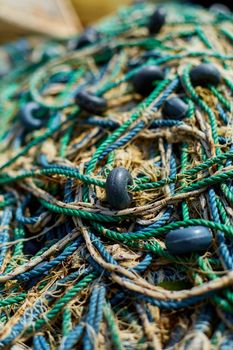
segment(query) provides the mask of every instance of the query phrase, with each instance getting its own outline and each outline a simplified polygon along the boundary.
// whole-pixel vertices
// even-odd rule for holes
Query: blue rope
[[[217,106],[216,106],[219,113],[220,118],[221,118],[225,125],[228,125],[229,119],[228,115],[225,112],[220,103],[218,103]]]
[[[88,256],[88,258],[87,259],[93,269],[101,275],[102,274],[106,275],[107,276],[111,274],[103,268],[96,262],[92,256]],[[89,254],[87,250],[86,252],[88,254]]]
[[[29,217],[24,216],[23,212],[24,210],[27,206],[31,198],[29,197],[31,196],[27,196],[20,206],[16,209],[16,220],[21,223],[24,224],[34,224],[38,222],[41,216]]]
[[[86,333],[83,340],[83,349],[86,350],[90,350],[94,349],[94,343],[95,343],[90,331],[90,328],[94,330],[96,336],[98,335],[99,327],[103,314],[103,307],[105,300],[105,288],[103,287],[96,286],[93,290],[90,300],[89,308],[89,312],[88,312],[86,321],[87,325],[86,329]]]
[[[165,127],[169,127],[176,126],[184,124],[184,122],[182,121],[170,119],[156,119],[158,120],[154,120],[149,128]],[[111,121],[106,121],[98,120],[98,123],[94,124],[96,125],[108,127],[112,127],[113,128],[115,123],[115,128],[116,127],[120,127],[118,126],[120,125]]]
[[[36,335],[35,337],[34,335],[33,342],[34,350],[50,350],[50,347],[48,343],[44,337],[45,336],[40,335]]]
[[[5,245],[9,240],[9,228],[7,228],[8,224],[9,226],[12,219],[12,210],[10,207],[6,207],[3,212],[0,225],[4,228],[0,229],[0,245],[1,243],[0,252],[0,267],[3,263],[5,258],[6,253],[8,249],[7,245]]]
[[[135,296],[136,300],[140,300],[155,306],[159,307],[160,309],[167,310],[176,310],[182,308],[186,308],[193,305],[197,304],[197,303],[202,301],[208,297],[206,296],[194,297],[190,298],[180,301],[172,301],[174,300],[164,301],[158,300],[154,298],[148,297],[144,295],[138,294],[140,293],[135,293]],[[127,293],[123,292],[122,292],[113,297],[110,304],[114,305],[118,305],[121,301],[125,301],[127,297]]]
[[[64,191],[65,192],[64,195],[64,202],[67,203],[72,202],[73,200],[72,191],[73,181],[72,179],[68,179],[65,184]]]
[[[107,262],[111,264],[118,265],[118,264],[114,258],[107,252],[104,246],[101,242],[99,238],[96,237],[93,233],[89,232],[90,238],[92,242],[96,249],[98,249],[98,250],[101,255]]]
[[[99,239],[93,233],[89,232],[90,237],[94,246],[99,252],[104,259],[109,263],[114,265],[118,265],[117,261],[107,252],[104,246]],[[150,264],[152,260],[152,256],[148,253],[145,257],[138,265],[131,269],[133,271],[137,272],[141,272],[145,270]],[[94,261],[93,257],[89,257],[88,259],[94,268],[97,268],[99,272],[100,272],[109,273],[103,269],[99,264]]]
[[[52,260],[53,261],[48,262],[42,266],[37,266],[32,270],[28,272],[22,273],[21,275],[17,276],[17,279],[25,281],[27,281],[31,279],[41,275],[47,272],[59,264],[68,257],[72,255],[77,249],[80,245],[82,241],[82,237],[79,237],[75,242],[65,249],[62,253]]]
[[[142,272],[146,270],[149,265],[151,264],[152,260],[153,259],[151,254],[146,254],[145,258],[137,265],[133,268],[131,270],[138,273],[138,272]]]
[[[84,325],[77,325],[68,335],[66,338],[64,338],[60,347],[59,350],[71,350],[75,344],[79,341],[83,333],[84,329]]]
[[[229,158],[226,162],[226,166],[230,166],[232,164],[232,160],[230,159]],[[233,149],[233,145],[232,144],[230,150],[232,153]]]
[[[170,164],[170,175],[171,177],[175,177],[177,173],[177,169],[176,160],[173,154],[171,155]],[[170,184],[170,187],[169,185],[172,195],[174,192],[175,188],[175,184]]]
[[[179,82],[179,78],[175,78],[166,88],[163,93],[160,99],[153,105],[152,110],[152,111],[156,111],[161,107],[168,97],[178,86],[180,81]]]
[[[83,342],[84,347],[85,349],[85,344],[90,342],[90,335],[88,331],[88,327],[89,327],[93,328],[95,317],[97,303],[99,291],[99,287],[97,285],[93,290],[91,294],[89,306],[89,309],[87,315],[86,322],[87,326],[86,329],[86,333],[84,337]]]
[[[233,260],[231,256],[228,248],[225,242],[225,236],[223,232],[218,231],[216,235],[218,244],[219,253],[224,262],[226,266],[226,268],[231,270],[233,267]],[[209,199],[211,212],[212,217],[215,222],[220,223],[220,218],[216,202],[216,195],[214,190],[213,189],[209,189],[208,191],[209,195]]]
[[[105,119],[101,119],[96,117],[89,117],[85,120],[85,124],[98,126],[103,128],[107,128],[114,129],[120,126],[120,124],[114,121]]]
[[[169,206],[164,213],[161,218],[152,224],[145,227],[141,229],[140,227],[143,227],[138,225],[137,227],[140,228],[138,231],[132,232],[127,232],[127,234],[139,234],[144,233],[151,230],[152,229],[156,229],[160,227],[161,227],[166,224],[166,222],[170,219],[172,211],[172,207],[170,206]]]
[[[129,131],[127,135],[121,138],[111,145],[107,147],[105,151],[99,156],[99,160],[101,160],[108,154],[114,150],[119,148],[123,146],[129,142],[138,132],[142,130],[145,125],[145,123],[144,121],[140,121],[136,126]]]
[[[195,297],[179,301],[173,301],[171,300],[167,301],[163,301],[152,298],[142,295],[138,295],[139,298],[150,304],[159,307],[160,309],[169,310],[174,310],[182,308],[186,308],[193,305],[197,304],[197,303],[202,301],[208,297],[206,296]]]
[[[231,138],[227,138],[222,136],[218,136],[218,141],[219,143],[224,145],[227,144],[231,144],[232,143],[232,139]]]
[[[175,120],[171,119],[158,119],[154,121],[153,121],[150,127],[150,128],[163,127],[169,127],[176,126],[184,124],[182,121]]]
[[[100,326],[103,316],[103,307],[105,303],[106,289],[105,287],[101,286],[100,289],[98,297],[98,303],[97,307],[95,320],[94,324],[94,328],[97,334],[99,332]]]

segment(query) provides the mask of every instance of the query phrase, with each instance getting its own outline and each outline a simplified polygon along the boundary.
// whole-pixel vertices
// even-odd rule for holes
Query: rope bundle
[[[75,50],[75,38],[66,43],[31,38],[22,42],[2,47],[1,95],[0,164],[1,227],[0,242],[0,286],[1,290],[0,309],[0,349],[113,349],[230,349],[233,345],[232,331],[233,327],[233,261],[232,160],[233,156],[232,107],[233,80],[232,71],[232,14],[219,11],[207,12],[198,7],[175,5],[165,5],[166,22],[157,34],[148,33],[148,24],[155,7],[141,3],[122,10],[96,25],[97,36],[93,43]],[[209,228],[214,238],[206,252],[176,255],[166,249],[165,238],[171,230],[201,226]],[[115,167],[126,167],[133,179],[127,190],[133,200],[130,206],[119,210],[113,209],[106,197],[106,180]],[[155,82],[149,95],[143,96],[135,91],[133,80],[141,69],[150,66],[160,67],[165,77]],[[212,63],[221,74],[221,84],[194,87],[190,74],[192,68],[202,63]],[[165,102],[172,96],[180,96],[188,107],[186,115],[182,120],[165,118],[163,112]],[[100,113],[91,113],[75,97],[85,90],[106,102],[106,109]],[[40,122],[38,128],[29,123],[32,111]]]

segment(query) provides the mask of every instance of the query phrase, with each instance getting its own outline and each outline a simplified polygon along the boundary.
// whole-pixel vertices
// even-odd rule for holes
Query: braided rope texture
[[[106,18],[79,36],[61,41],[45,38],[26,38],[1,46],[0,65],[0,288],[0,349],[74,350],[193,349],[206,350],[233,349],[233,182],[233,138],[232,119],[233,87],[233,15],[227,8],[217,5],[207,10],[188,4],[162,4],[162,8],[140,1],[131,6],[122,8],[116,14]],[[171,230],[188,228],[189,233],[193,226],[207,227],[213,238],[211,243],[205,251],[175,255],[166,248],[166,236]],[[131,204],[125,209],[117,210],[111,207],[111,198],[106,198],[106,184],[109,173],[116,167],[125,167],[132,176],[132,183],[125,188],[131,199]],[[219,84],[193,84],[192,68],[204,63],[215,65],[220,75]],[[137,93],[134,79],[141,70],[151,66],[160,69],[162,79],[153,81],[149,94]],[[183,118],[167,117],[164,113],[166,101],[172,97],[179,97],[188,108]],[[100,113],[93,103],[84,105],[76,97],[87,90],[96,101],[104,101],[107,107]],[[149,29],[155,11],[165,13],[165,22],[155,35]],[[188,246],[193,238],[191,234],[186,239]],[[37,108],[28,113],[31,103]],[[141,88],[148,90],[148,81]]]

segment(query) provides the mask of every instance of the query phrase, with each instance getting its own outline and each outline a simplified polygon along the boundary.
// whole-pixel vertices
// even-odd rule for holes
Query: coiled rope
[[[25,349],[163,349],[224,349],[231,348],[233,327],[233,235],[232,100],[233,88],[232,13],[215,10],[208,12],[199,7],[187,5],[164,5],[166,22],[157,35],[148,34],[148,21],[154,10],[154,5],[139,3],[122,9],[115,15],[95,25],[95,29],[99,34],[95,42],[75,50],[68,49],[69,43],[45,39],[31,38],[3,46],[0,88],[0,170],[0,267],[0,307],[0,349],[14,348]],[[174,255],[165,248],[165,235],[172,230],[198,225],[208,227],[213,235],[213,241],[206,252],[180,255]],[[106,180],[112,168],[124,166],[133,176],[133,184],[127,187],[133,201],[129,208],[119,210],[113,209],[105,197]],[[141,68],[155,64],[163,70],[165,78],[156,82],[150,94],[143,97],[135,92],[132,80]],[[221,74],[221,83],[217,86],[194,86],[190,77],[191,68],[204,62],[215,64]],[[82,109],[75,100],[76,93],[87,90],[107,101],[105,113],[91,113]],[[187,116],[183,120],[165,119],[162,112],[165,101],[175,95],[180,95],[188,106]],[[45,121],[40,129],[27,130],[19,114],[31,102],[35,102],[39,107],[38,117]]]

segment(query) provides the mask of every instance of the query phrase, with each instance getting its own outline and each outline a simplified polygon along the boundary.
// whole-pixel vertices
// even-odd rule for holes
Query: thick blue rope
[[[94,344],[95,342],[90,331],[90,328],[94,330],[95,334],[95,338],[98,335],[100,322],[102,321],[103,313],[103,308],[105,301],[105,295],[106,291],[104,287],[102,287],[96,286],[93,291],[91,297],[89,306],[89,310],[86,321],[87,325],[86,329],[86,333],[83,340],[83,349],[86,350],[91,350],[95,348]]]
[[[145,125],[144,121],[140,121],[136,126],[129,131],[127,135],[121,138],[111,145],[107,147],[105,151],[99,156],[99,160],[101,160],[108,154],[114,150],[120,148],[126,144],[131,140],[132,140],[134,136],[138,134],[138,132],[142,130]]]
[[[32,270],[28,272],[22,273],[21,275],[17,276],[17,279],[25,281],[27,281],[38,276],[42,275],[59,264],[74,253],[80,245],[82,241],[82,237],[79,237],[75,242],[68,247],[59,255],[51,261],[42,266],[38,266],[36,267]]]
[[[24,216],[23,212],[24,210],[27,206],[30,200],[30,196],[29,196],[25,198],[25,199],[22,203],[16,210],[16,220],[21,223],[24,224],[34,224],[38,222],[41,216],[29,217]]]
[[[35,337],[34,335],[33,342],[34,350],[50,350],[50,347],[48,343],[44,337],[45,336],[40,335],[36,335]]]
[[[0,224],[2,228],[0,230],[0,246],[1,244],[0,251],[0,266],[2,265],[6,254],[8,249],[7,245],[5,245],[9,240],[9,228],[7,228],[8,224],[9,226],[12,219],[13,212],[11,207],[6,207],[3,212],[3,213]]]
[[[226,266],[226,268],[231,270],[233,267],[233,260],[231,256],[228,248],[226,244],[225,236],[223,232],[218,231],[216,235],[218,244],[219,253],[223,261]],[[211,212],[212,217],[215,222],[220,223],[220,218],[216,202],[216,195],[214,190],[213,189],[209,189],[208,191],[209,195],[209,199]]]
[[[179,83],[179,78],[175,78],[165,89],[160,99],[153,105],[152,110],[153,111],[157,111],[163,104],[171,93],[178,87]]]
[[[220,118],[221,118],[224,123],[224,124],[228,125],[229,119],[228,115],[227,114],[222,107],[220,103],[217,104],[217,109],[219,113]]]
[[[78,325],[69,333],[67,337],[63,339],[61,346],[60,345],[59,350],[71,350],[75,344],[79,341],[83,333],[84,329],[84,325],[80,324],[81,325]]]

